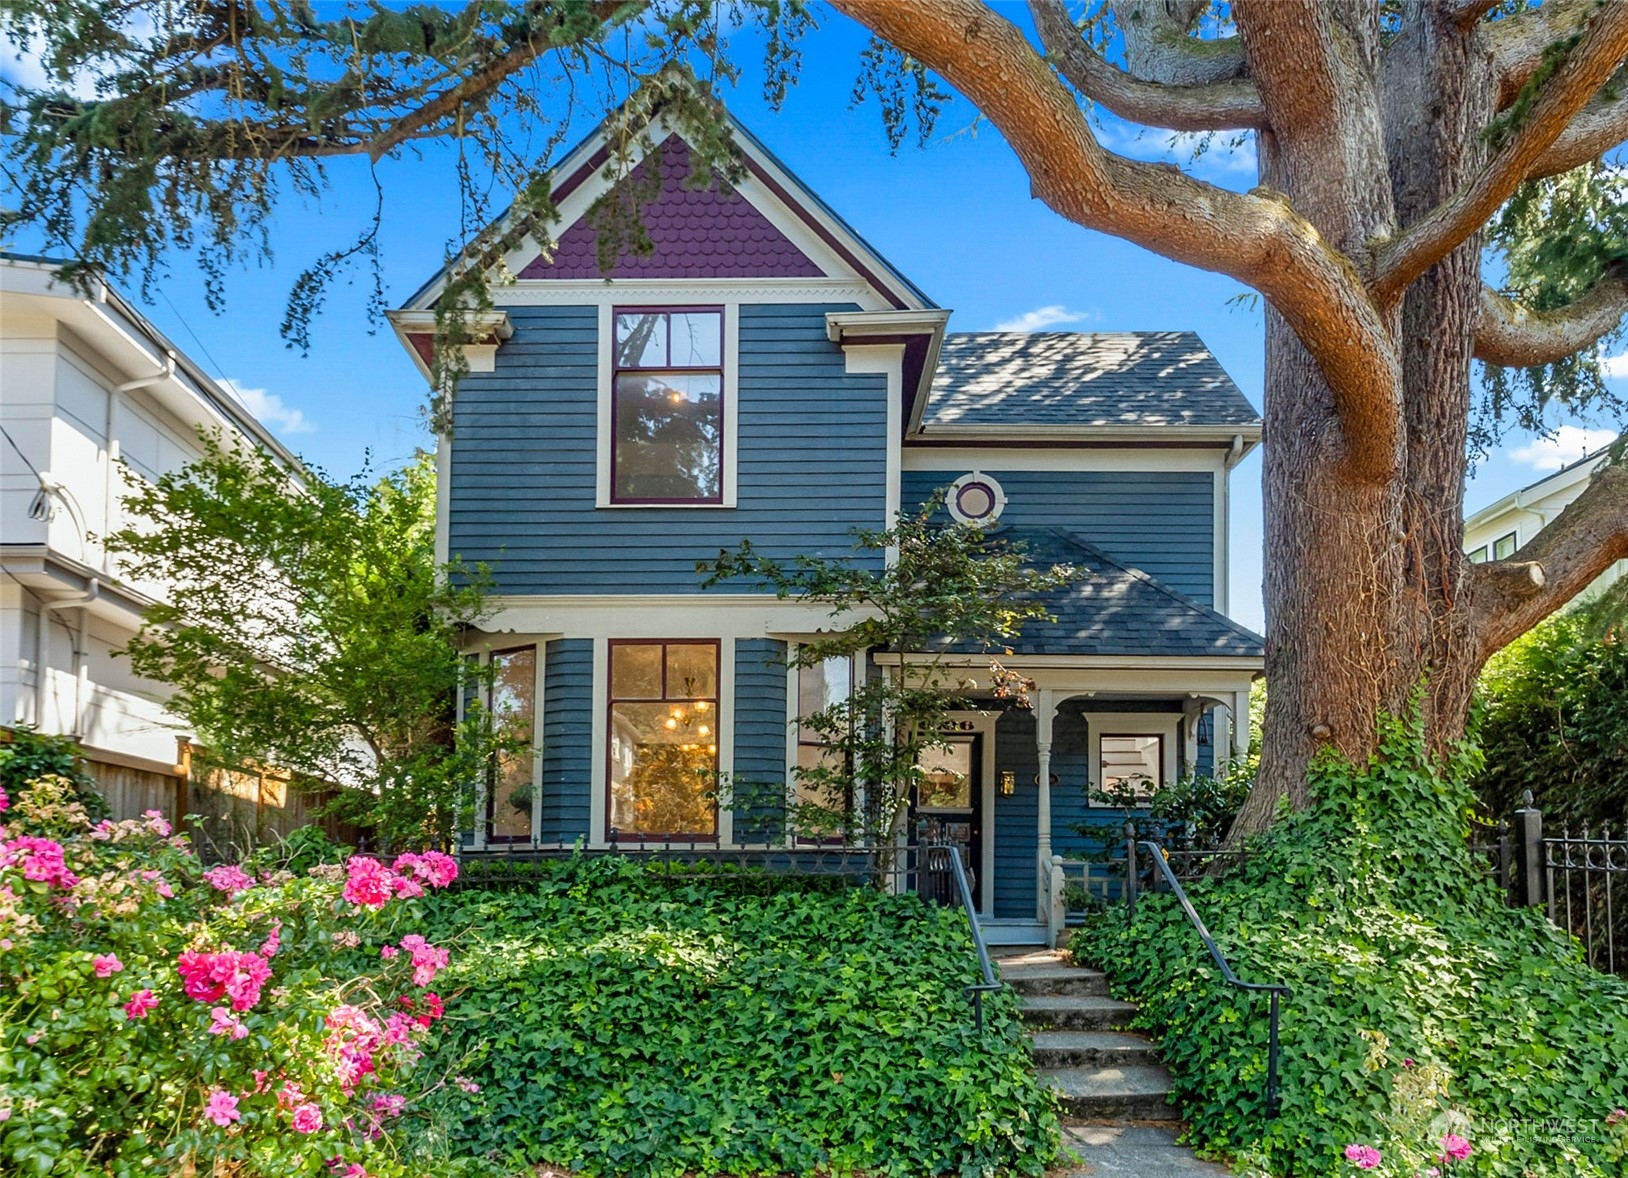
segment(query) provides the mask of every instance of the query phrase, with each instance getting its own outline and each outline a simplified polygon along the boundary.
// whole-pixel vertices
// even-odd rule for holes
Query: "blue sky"
[[[924,151],[910,144],[890,157],[875,101],[849,107],[863,34],[831,13],[806,41],[802,74],[779,114],[767,110],[757,91],[759,74],[748,67],[731,107],[769,147],[879,250],[941,305],[953,309],[952,331],[1028,325],[1077,330],[1195,330],[1255,405],[1262,403],[1263,331],[1261,313],[1227,303],[1244,289],[1231,279],[1177,265],[1130,244],[1069,224],[1030,197],[1027,177],[998,132],[975,123],[965,103],[950,107]],[[227,311],[218,317],[206,309],[194,260],[179,257],[146,312],[208,371],[231,383],[291,448],[336,476],[355,473],[370,454],[375,469],[396,465],[429,440],[421,424],[423,380],[389,332],[366,322],[366,279],[332,290],[305,357],[285,347],[278,333],[288,290],[301,269],[325,249],[348,243],[365,221],[375,199],[364,162],[340,160],[329,165],[332,188],[319,203],[290,197],[277,213],[271,262],[229,273]],[[433,146],[379,167],[386,203],[382,238],[388,296],[394,306],[435,270],[458,219],[449,152]],[[1516,435],[1478,471],[1467,495],[1470,510],[1483,506],[1611,436],[1610,422],[1557,422],[1568,426],[1557,446]],[[1232,613],[1246,625],[1262,625],[1259,451],[1233,474]],[[1186,163],[1191,152],[1162,132],[1144,132],[1108,119],[1100,129],[1106,146],[1131,155]],[[1190,167],[1204,179],[1241,189],[1255,182],[1252,144],[1213,148]],[[22,81],[37,73],[31,62],[3,53],[0,71]],[[1628,353],[1612,366],[1615,387],[1628,392]],[[1001,5],[1016,20],[1022,9]]]

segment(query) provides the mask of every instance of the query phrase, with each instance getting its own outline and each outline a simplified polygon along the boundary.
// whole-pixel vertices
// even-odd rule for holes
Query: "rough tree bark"
[[[1476,675],[1490,654],[1570,598],[1628,549],[1628,471],[1612,471],[1513,560],[1470,566],[1460,544],[1473,360],[1548,362],[1592,345],[1628,311],[1628,285],[1615,269],[1572,308],[1536,314],[1482,288],[1482,225],[1522,179],[1573,167],[1625,138],[1622,94],[1609,83],[1628,55],[1628,3],[1557,2],[1537,12],[1487,23],[1488,3],[1404,3],[1399,30],[1381,31],[1379,7],[1368,0],[1233,0],[1238,39],[1221,46],[1192,36],[1205,5],[1187,0],[1142,0],[1114,6],[1128,34],[1124,70],[1107,62],[1079,36],[1064,0],[1030,0],[1045,56],[1005,19],[973,0],[834,0],[836,6],[945,78],[1002,131],[1029,171],[1036,197],[1079,224],[1124,236],[1166,256],[1238,277],[1266,296],[1265,514],[1268,706],[1260,774],[1233,837],[1265,828],[1283,797],[1305,804],[1307,762],[1325,746],[1358,760],[1373,752],[1379,715],[1403,712],[1423,684],[1426,727],[1438,748],[1462,735]],[[1103,153],[1060,75],[1082,96],[1136,121],[1185,130],[1256,128],[1262,187],[1239,196]],[[1526,88],[1537,91],[1496,143],[1487,131]],[[1547,47],[1563,46],[1561,66],[1534,83]]]

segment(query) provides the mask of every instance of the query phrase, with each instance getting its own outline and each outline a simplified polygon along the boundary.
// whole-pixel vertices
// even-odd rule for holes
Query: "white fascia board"
[[[1177,423],[1137,425],[1094,425],[1010,424],[998,426],[972,426],[929,424],[913,435],[913,439],[962,443],[1007,444],[1017,441],[1056,441],[1060,443],[1088,443],[1115,444],[1149,442],[1163,447],[1216,446],[1231,448],[1238,437],[1244,442],[1237,456],[1241,459],[1262,438],[1261,422],[1240,425],[1194,425]]]
[[[487,597],[488,614],[478,629],[485,634],[510,633],[549,639],[565,637],[648,638],[783,637],[787,635],[828,633],[849,628],[864,616],[859,610],[835,616],[829,606],[784,600],[765,594],[707,594],[677,595],[593,595],[549,597],[502,595]]]
[[[843,347],[866,345],[869,340],[907,335],[927,335],[928,346],[912,404],[909,422],[894,423],[898,428],[889,428],[890,440],[918,433],[931,393],[931,387],[938,367],[941,348],[951,310],[934,308],[902,311],[871,310],[856,312],[830,312],[825,316],[827,338]]]
[[[1207,473],[1224,471],[1226,450],[1220,447],[1159,449],[1149,447],[1125,448],[1111,445],[1062,447],[930,446],[905,445],[902,457],[904,471],[959,473],[976,469],[997,475],[1007,471],[1067,472],[1079,471],[1144,472],[1174,471]]]
[[[897,666],[902,660],[914,665],[936,664],[951,667],[987,666],[992,657],[1008,668],[1063,670],[1145,670],[1246,672],[1264,670],[1264,659],[1259,656],[1043,655],[963,654],[936,655],[924,653],[877,652],[871,656],[879,666]]]

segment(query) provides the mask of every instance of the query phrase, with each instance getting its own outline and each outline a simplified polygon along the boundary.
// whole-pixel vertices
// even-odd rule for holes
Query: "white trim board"
[[[557,637],[654,638],[720,637],[724,636],[786,638],[849,627],[865,615],[856,610],[836,620],[827,606],[778,599],[770,595],[698,594],[681,595],[613,595],[557,598],[495,596],[488,599],[490,612],[479,633],[493,637],[511,634]]]
[[[906,444],[902,454],[902,468],[907,471],[964,472],[975,468],[996,475],[1008,471],[1072,472],[1077,471],[1139,472],[1198,471],[1224,471],[1226,451],[1222,448],[1127,449],[1110,444],[1071,448],[1003,448],[997,443],[981,446],[923,446]]]

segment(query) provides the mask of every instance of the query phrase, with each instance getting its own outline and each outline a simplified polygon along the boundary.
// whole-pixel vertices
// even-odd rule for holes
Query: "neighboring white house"
[[[1594,473],[1607,458],[1606,450],[1578,460],[1468,516],[1465,524],[1464,547],[1472,562],[1503,559],[1512,555],[1558,516],[1563,509],[1582,494]],[[1584,592],[1592,595],[1628,573],[1628,559],[1614,564]]]
[[[120,499],[132,474],[153,478],[197,457],[199,427],[265,448],[297,469],[297,462],[239,402],[175,347],[114,290],[99,282],[88,296],[54,280],[55,262],[0,253],[0,559],[0,725],[25,724],[78,739],[117,811],[120,794],[161,795],[178,777],[177,720],[164,708],[165,687],[133,676],[127,661],[112,655],[130,639],[162,586],[125,584],[98,538],[120,526]]]

